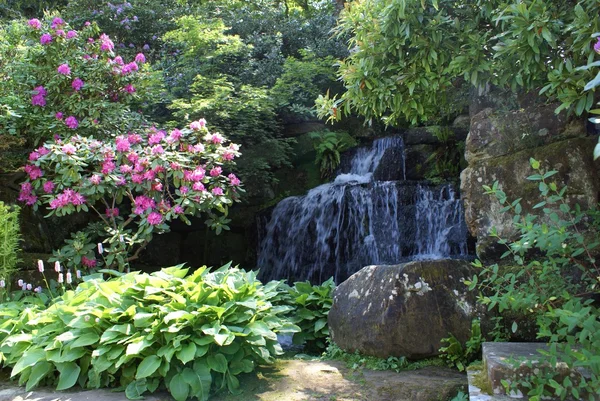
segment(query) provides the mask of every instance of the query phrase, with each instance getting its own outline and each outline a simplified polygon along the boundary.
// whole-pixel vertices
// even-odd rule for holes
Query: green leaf
[[[100,338],[98,334],[93,332],[91,332],[83,335],[79,337],[71,344],[70,343],[71,348],[74,348],[81,347],[97,343],[98,342]]]
[[[219,353],[213,355],[209,355],[207,359],[208,365],[209,366],[211,370],[221,373],[225,373],[227,371],[227,367],[228,363],[227,360],[223,354]]]
[[[185,381],[181,374],[174,375],[169,383],[169,390],[174,399],[178,401],[185,401],[188,397],[190,391],[190,387]]]
[[[58,384],[56,388],[58,390],[65,390],[74,386],[77,381],[79,374],[81,370],[79,366],[74,362],[69,362],[65,363],[57,364],[57,368],[60,373]]]
[[[192,342],[190,342],[182,347],[182,349],[176,353],[176,357],[184,364],[188,363],[188,362],[193,360],[195,356],[197,347],[195,346],[197,345]]]
[[[23,355],[17,362],[13,368],[11,373],[11,377],[13,377],[20,373],[28,367],[34,366],[35,364],[44,359],[45,359],[46,353],[43,349],[36,348],[28,351],[23,354]]]
[[[35,364],[31,371],[29,378],[27,382],[26,391],[29,391],[37,385],[40,381],[42,379],[53,369],[53,364],[46,361],[42,361]]]
[[[600,85],[600,72],[599,72],[594,79],[586,84],[584,88],[584,91],[587,91],[592,89]]]
[[[126,387],[125,392],[126,397],[131,400],[136,400],[143,399],[143,393],[147,391],[147,383],[146,379],[138,379],[133,381]]]
[[[517,333],[516,332],[518,328],[518,326],[516,321],[513,321],[511,329],[513,333]]]
[[[139,380],[150,376],[157,370],[161,363],[161,358],[155,355],[151,355],[144,358],[137,368],[136,379]]]

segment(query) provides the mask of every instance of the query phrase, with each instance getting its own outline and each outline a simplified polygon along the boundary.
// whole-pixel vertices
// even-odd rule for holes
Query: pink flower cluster
[[[85,84],[83,80],[79,78],[75,78],[72,83],[72,88],[76,91],[80,91],[84,85]]]
[[[85,197],[79,193],[71,189],[66,189],[54,199],[50,203],[50,208],[55,209],[67,206],[67,205],[71,204],[75,206],[79,205],[83,205],[86,201]]]
[[[67,63],[63,63],[65,64],[61,64],[57,69],[57,72],[60,74],[65,75],[69,75],[71,72],[69,65]]]
[[[152,209],[156,207],[156,202],[152,199],[146,196],[142,195],[135,197],[134,206],[135,206],[134,213],[140,215],[142,214],[149,209]]]
[[[99,39],[100,39],[101,43],[101,50],[109,52],[113,50],[114,48],[114,44],[107,34],[102,34]]]
[[[71,129],[77,129],[79,124],[77,120],[74,116],[70,116],[66,118],[64,122],[67,127]]]
[[[32,193],[32,186],[30,182],[25,182],[21,184],[21,188],[20,193],[18,199],[18,201],[23,202],[30,206],[36,204],[37,200],[38,199],[36,195]]]
[[[44,107],[46,104],[46,100],[45,98],[47,94],[47,92],[43,86],[39,86],[35,88],[34,87],[33,94],[31,102],[33,104],[31,105]]]

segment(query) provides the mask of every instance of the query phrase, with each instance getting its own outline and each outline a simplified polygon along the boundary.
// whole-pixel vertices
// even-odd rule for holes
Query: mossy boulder
[[[448,337],[450,332],[461,341],[465,341],[470,337],[471,322],[475,315],[475,294],[468,292],[463,280],[473,275],[469,262],[457,260],[436,260],[434,261],[416,261],[398,265],[382,266],[367,266],[339,285],[334,292],[333,303],[328,320],[332,340],[341,348],[349,352],[358,351],[363,354],[384,358],[405,356],[410,359],[420,359],[438,355],[442,339]]]
[[[592,150],[597,142],[597,138],[572,138],[532,149],[524,150],[503,156],[473,162],[461,173],[461,192],[464,202],[466,223],[471,234],[477,238],[477,253],[480,258],[490,262],[496,260],[506,248],[498,245],[496,239],[490,237],[489,233],[492,227],[496,228],[498,235],[506,240],[517,239],[518,233],[512,223],[512,214],[500,212],[503,207],[495,199],[484,193],[482,185],[492,185],[496,180],[510,201],[520,198],[524,214],[534,211],[533,206],[542,200],[537,183],[526,179],[533,171],[530,166],[530,157],[540,161],[544,170],[558,170],[557,174],[550,179],[560,186],[567,185],[568,189],[566,195],[569,203],[578,204],[585,209],[597,204],[600,188],[599,172],[600,163],[593,160]]]
[[[465,158],[470,163],[490,158],[508,155],[521,150],[542,146],[562,139],[581,136],[585,136],[585,123],[582,119],[569,121],[565,113],[555,114],[556,104],[538,106],[512,111],[498,111],[491,108],[484,109],[471,119],[470,131],[466,141]]]

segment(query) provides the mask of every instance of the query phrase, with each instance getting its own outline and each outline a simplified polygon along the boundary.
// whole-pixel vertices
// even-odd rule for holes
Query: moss
[[[473,372],[472,377],[471,376],[473,385],[480,389],[482,393],[486,394],[491,395],[493,394],[492,390],[492,386],[487,377],[485,366],[481,364],[476,364],[478,365],[473,365],[469,366],[468,370]]]

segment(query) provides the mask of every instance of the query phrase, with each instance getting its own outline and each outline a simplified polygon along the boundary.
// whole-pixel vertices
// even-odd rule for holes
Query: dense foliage
[[[109,280],[90,276],[75,289],[54,300],[48,307],[31,297],[21,301],[0,305],[0,358],[4,365],[12,368],[11,376],[30,389],[40,385],[54,385],[60,391],[78,385],[87,388],[122,387],[129,399],[141,399],[144,393],[166,388],[177,401],[183,401],[192,396],[206,401],[211,391],[226,388],[233,391],[240,385],[237,377],[240,373],[253,371],[257,365],[272,362],[274,357],[282,353],[276,333],[296,332],[299,328],[282,318],[290,309],[285,306],[273,306],[271,300],[278,297],[280,281],[262,285],[253,273],[226,266],[211,273],[204,267],[187,276],[187,269],[173,267],[151,274],[131,273]]]
[[[483,266],[480,262],[475,263],[482,271],[468,283],[471,288],[481,291],[479,301],[490,310],[501,312],[515,312],[522,316],[532,316],[536,321],[538,328],[538,338],[550,343],[550,350],[547,354],[549,363],[536,374],[514,380],[512,386],[521,386],[533,401],[552,395],[597,400],[600,393],[600,311],[596,300],[600,291],[600,269],[596,260],[599,241],[597,234],[600,227],[600,214],[595,207],[585,211],[568,199],[567,187],[562,187],[551,178],[557,171],[543,171],[538,161],[531,159],[531,165],[537,173],[527,178],[538,185],[542,198],[532,209],[541,211],[540,215],[524,214],[519,198],[511,202],[497,184],[486,188],[487,193],[496,197],[506,212],[511,211],[514,215],[513,224],[520,233],[519,240],[511,241],[500,238],[493,230],[491,235],[498,237],[499,242],[508,248],[503,257],[513,259],[506,265]],[[571,368],[584,368],[589,375],[587,379],[566,377],[557,382],[553,368],[556,364],[557,357]],[[520,330],[519,321],[515,320],[512,325],[513,332]]]
[[[20,208],[17,206],[9,206],[0,201],[0,292],[9,291],[14,273],[17,271],[17,265],[20,259],[20,245],[21,237],[19,219]]]
[[[452,98],[459,88],[468,85],[482,92],[490,84],[522,92],[537,91],[561,103],[558,110],[571,109],[579,115],[591,108],[594,102],[594,92],[583,92],[584,85],[593,78],[591,70],[578,68],[594,61],[594,34],[600,31],[600,5],[594,0],[567,1],[557,0],[418,0],[360,0],[346,3],[338,28],[340,33],[350,35],[350,56],[342,62],[339,73],[347,91],[339,98],[321,99],[321,113],[335,120],[345,113],[355,111],[369,119],[383,119],[390,124],[405,121],[416,123],[454,112],[457,105]]]

